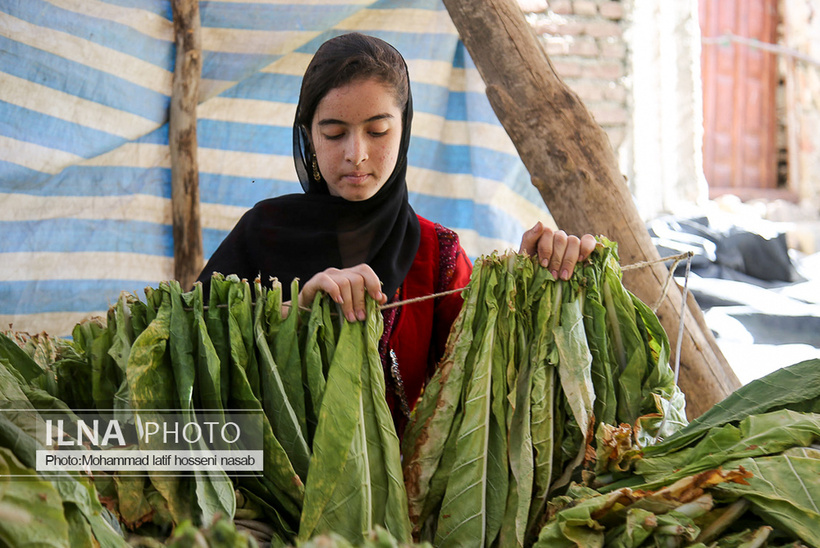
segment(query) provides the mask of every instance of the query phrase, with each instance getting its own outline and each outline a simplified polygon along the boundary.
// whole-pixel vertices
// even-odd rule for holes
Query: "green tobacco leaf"
[[[223,418],[220,381],[220,372],[221,366],[218,355],[207,331],[202,290],[202,285],[198,282],[193,289],[191,305],[193,309],[194,318],[193,327],[194,332],[193,336],[196,356],[195,395],[196,404],[216,414],[219,418]],[[209,491],[213,491],[212,499],[220,502],[215,505],[211,504],[210,510],[203,509],[204,513],[213,515],[217,513],[221,513],[226,516],[234,516],[236,501],[232,483],[225,473],[207,477],[211,485],[207,486]]]
[[[176,389],[176,397],[174,402],[185,416],[186,420],[192,419],[192,415],[194,404],[195,369],[194,357],[192,300],[189,295],[183,296],[178,282],[172,280],[167,287],[169,291],[171,306],[168,344],[171,369]]]
[[[221,365],[219,385],[222,403],[218,408],[226,408],[230,398],[231,368],[226,365],[230,363],[230,350],[228,322],[229,312],[227,308],[229,291],[232,283],[228,281],[220,274],[213,274],[211,281],[207,314],[205,319],[208,335]]]
[[[580,274],[586,281],[583,306],[586,335],[592,359],[591,376],[595,392],[594,413],[597,421],[612,425],[616,424],[617,401],[616,380],[620,372],[619,365],[613,361],[606,325],[607,311],[602,293],[603,288],[604,270],[609,267],[612,248],[602,245],[590,258],[589,263],[580,268]]]
[[[76,352],[71,352],[71,356],[63,356],[68,359],[62,372],[57,368],[55,363],[58,358],[58,348],[71,347],[72,343],[61,339],[53,339],[45,333],[31,335],[27,334],[17,342],[21,347],[35,362],[44,373],[36,378],[29,381],[31,385],[46,391],[53,395],[76,397],[78,403],[86,407],[90,391],[87,386],[77,387],[71,381],[71,377],[83,377],[83,372],[78,370],[87,369],[87,363],[78,356]]]
[[[334,355],[340,328],[343,317],[340,313],[335,314],[338,319],[335,323],[331,306],[339,307],[329,299],[322,299],[322,323],[324,328],[320,332],[320,347],[322,351],[323,359],[323,369],[324,377],[327,378],[328,370]]]
[[[553,423],[554,395],[556,387],[555,372],[555,367],[545,363],[534,365],[533,371],[531,401],[531,427],[534,456],[534,482],[528,529],[530,532],[536,527],[546,505],[553,473],[554,436]]]
[[[240,485],[240,490],[243,496],[250,500],[254,504],[261,509],[267,521],[282,538],[293,540],[296,536],[296,531],[282,515],[280,511],[276,508],[270,499],[264,499],[255,494],[266,490],[255,478],[242,478],[242,482],[250,486]]]
[[[221,365],[218,353],[208,333],[204,300],[201,283],[195,283],[192,301],[194,320],[192,325],[196,368],[195,377],[194,403],[196,407],[211,410],[219,416],[222,416],[223,403],[221,395]]]
[[[114,409],[114,398],[120,387],[124,384],[125,374],[117,365],[109,353],[112,344],[114,331],[107,327],[99,327],[97,323],[92,321],[87,321],[76,325],[73,334],[74,341],[78,340],[79,333],[83,333],[85,354],[91,366],[92,384],[92,392],[95,408],[100,409]],[[109,309],[109,314],[113,313]]]
[[[354,467],[360,455],[363,440],[357,437],[361,423],[361,398],[362,388],[361,369],[363,365],[362,326],[357,322],[346,322],[342,327],[336,351],[328,375],[327,389],[324,395],[313,445],[313,454],[306,484],[304,503],[299,530],[299,540],[306,541],[317,533],[325,513],[331,511],[336,515],[336,501],[349,495],[355,502],[367,480],[360,474],[351,478],[343,473],[349,461]],[[361,504],[351,503],[350,508],[351,515],[345,530],[362,532]],[[350,491],[346,493],[335,492],[340,483]]]
[[[44,370],[13,340],[0,331],[0,358],[5,359],[22,377],[26,382],[30,382],[36,378],[43,374]]]
[[[479,300],[480,268],[475,268],[472,273],[471,282],[462,294],[465,302],[451,329],[444,355],[418,402],[402,439],[402,452],[404,460],[404,474],[411,520],[417,525],[422,517],[432,483],[431,479],[439,468],[445,446],[450,438],[453,425],[460,404],[464,381],[464,365],[473,341],[473,325]]]
[[[503,546],[524,546],[528,527],[529,515],[533,492],[534,478],[534,455],[531,425],[532,370],[534,365],[529,358],[527,339],[520,317],[517,323],[520,352],[519,356],[521,368],[518,372],[514,406],[509,429],[509,457],[510,477],[506,513],[498,543]]]
[[[132,346],[138,336],[145,330],[156,315],[153,307],[140,301],[128,293],[122,292],[116,304],[108,311],[108,329],[111,343],[107,350],[108,355],[113,361],[117,370],[116,375],[120,382],[113,397],[113,408],[115,412],[115,417],[125,423],[132,420],[130,386],[127,377],[127,368]],[[147,295],[152,293],[146,288]]]
[[[459,412],[454,416],[449,434],[444,445],[438,465],[429,480],[428,493],[420,514],[413,531],[418,531],[420,540],[431,542],[435,539],[438,518],[448,483],[457,455],[457,441],[464,415]]]
[[[638,444],[641,448],[654,444],[659,439],[667,438],[688,425],[685,408],[685,396],[676,384],[674,372],[669,364],[670,348],[667,335],[658,318],[652,310],[632,294],[632,299],[644,336],[648,366],[647,374],[642,387],[642,402],[641,409],[642,415],[636,436]],[[658,419],[653,418],[655,414],[660,415]]]
[[[225,280],[228,305],[227,330],[230,353],[230,368],[227,376],[230,380],[228,408],[261,411],[264,415],[264,409],[260,401],[261,381],[254,344],[253,320],[251,292],[248,283],[234,275],[229,275]],[[260,482],[270,494],[259,493],[260,496],[274,496],[282,511],[284,517],[292,523],[298,522],[304,495],[304,484],[299,476],[295,472],[286,452],[273,431],[269,421],[265,415],[263,422],[264,473],[260,478]]]
[[[162,303],[155,318],[134,342],[130,349],[126,370],[132,402],[136,409],[165,409],[172,408],[177,400],[177,396],[173,373],[167,352],[168,340],[170,336],[171,308],[171,297],[169,291],[162,291]]]
[[[69,530],[69,536],[72,548],[78,548],[83,547],[94,548],[99,545],[102,545],[94,536],[93,530],[83,514],[77,506],[72,503],[65,503],[63,506],[64,514]]]
[[[296,415],[303,437],[307,440],[307,430],[305,393],[303,385],[302,365],[299,350],[299,310],[295,307],[280,326],[275,338],[272,350],[275,362],[278,366],[282,381],[289,401]],[[294,279],[291,285],[291,295],[298,295],[298,280]]]
[[[586,335],[592,359],[590,373],[594,388],[595,398],[593,412],[598,422],[612,424],[616,423],[617,398],[613,371],[618,371],[609,360],[608,341],[606,334],[606,309],[600,302],[587,298],[584,303],[584,315]]]
[[[141,476],[117,474],[113,476],[116,488],[118,508],[118,512],[122,521],[127,527],[132,528],[148,520],[153,512],[153,509],[150,504],[145,495],[146,483],[145,478]]]
[[[767,546],[766,542],[772,531],[771,526],[764,526],[754,529],[748,529],[727,535],[717,540],[716,544],[717,548],[758,548],[762,546]],[[790,543],[779,548],[803,548],[806,546],[801,543]]]
[[[493,436],[494,420],[492,409],[492,357],[496,333],[495,325],[498,315],[498,308],[496,302],[489,299],[486,326],[467,386],[464,404],[464,415],[456,443],[456,457],[450,476],[439,517],[435,543],[438,546],[460,546],[466,543],[481,546],[489,541],[487,527],[487,494],[493,484],[501,483],[501,478],[489,477],[489,471],[494,469],[490,461]],[[488,293],[492,292],[497,282],[496,272],[490,271],[485,283]]]
[[[138,297],[133,294],[129,294],[127,299],[128,303],[128,308],[130,312],[131,326],[133,330],[133,337],[136,338],[148,325],[153,318],[153,315],[149,314],[148,305],[144,302],[140,301]],[[146,295],[148,290],[146,289]]]
[[[652,512],[638,508],[631,508],[627,511],[624,523],[614,527],[608,528],[605,539],[605,546],[612,548],[638,548],[651,534],[657,524],[657,520],[655,516]]]
[[[38,477],[35,471],[23,465],[7,447],[0,447],[0,508],[10,516],[0,520],[0,544],[16,547],[70,547],[69,527],[64,515],[63,502],[53,483]]]
[[[594,517],[609,510],[623,494],[618,492],[607,495],[602,495],[592,492],[591,496],[583,496],[555,514],[541,530],[533,548],[548,548],[561,547],[571,548],[604,547],[606,528]]]
[[[677,479],[703,471],[717,468],[730,460],[776,454],[792,447],[809,447],[820,438],[820,414],[798,413],[788,410],[781,410],[776,412],[750,416],[740,422],[737,427],[729,424],[711,429],[704,438],[693,447],[662,456],[645,458],[636,462],[635,470],[646,479],[647,483],[643,488],[653,488],[658,485],[671,483]]]
[[[179,399],[179,405],[186,423],[196,423],[195,390],[197,365],[194,357],[200,354],[195,348],[198,337],[194,335],[197,319],[202,317],[203,307],[201,295],[201,287],[190,292],[183,294],[178,282],[172,281],[170,285],[172,307],[171,314],[170,349],[171,362]],[[196,496],[191,503],[199,509],[194,516],[196,524],[209,524],[218,516],[233,517],[235,510],[235,498],[231,481],[224,471],[205,471],[195,470],[194,475],[194,488]],[[209,449],[201,437],[189,449],[201,451]]]
[[[229,275],[225,280],[231,283],[228,292],[228,340],[230,348],[230,356],[233,363],[243,371],[255,399],[260,397],[260,378],[254,350],[253,317],[253,301],[248,283],[234,275]]]
[[[382,316],[374,300],[367,298],[367,321],[365,325],[364,351],[366,358],[366,364],[362,370],[362,396],[365,431],[373,496],[370,510],[373,515],[370,531],[377,526],[384,527],[394,538],[404,542],[411,541],[411,527],[409,519],[407,498],[402,473],[400,446],[389,407],[385,398],[386,389],[383,369],[378,347],[383,330]]]
[[[335,532],[358,546],[363,541],[365,534],[376,526],[384,527],[396,538],[410,541],[410,526],[400,464],[399,442],[394,430],[392,417],[385,399],[385,388],[378,344],[382,330],[382,318],[374,300],[367,298],[367,322],[346,322],[342,329],[329,375],[313,446],[314,452],[309,472],[299,538],[307,539],[317,534]]]
[[[62,358],[52,364],[50,368],[53,375],[56,379],[53,388],[48,386],[50,383],[33,382],[30,387],[39,390],[54,398],[58,398],[73,409],[93,409],[95,405],[93,393],[93,384],[87,381],[94,378],[90,365],[83,356],[76,355]]]
[[[813,359],[780,369],[741,387],[695,420],[675,435],[656,445],[644,449],[647,457],[658,456],[678,450],[703,436],[714,427],[741,420],[748,416],[765,413],[783,408],[803,411],[807,402],[817,402],[820,398],[820,360]]]
[[[241,358],[246,349],[242,334],[238,332],[239,326],[235,315],[244,316],[239,301],[249,294],[239,288],[235,289],[227,288],[226,292],[235,297],[231,314],[234,319],[229,318],[228,331],[233,330],[230,339],[232,358],[227,362],[229,371],[223,371],[223,378],[230,379],[230,385],[228,390],[229,398],[225,409],[232,409],[258,411],[262,414],[263,458],[263,473],[253,485],[263,487],[257,495],[261,497],[271,497],[281,512],[283,518],[294,524],[298,522],[304,497],[304,483],[294,470],[286,452],[275,435],[262,405],[256,396],[243,364],[249,364],[250,357]],[[232,285],[248,284],[237,279],[233,279],[225,281]],[[249,315],[250,302],[245,301],[246,310]]]
[[[661,439],[671,435],[683,428],[689,423],[685,413],[685,395],[679,390],[673,393],[672,397],[668,399],[658,392],[649,393],[649,401],[644,403],[644,410],[645,414],[638,418],[633,427],[636,446],[641,449],[651,446]]]
[[[752,503],[752,511],[762,517],[767,524],[780,528],[795,537],[812,546],[820,546],[820,480],[820,459],[800,455],[800,449],[779,455],[768,457],[750,458],[734,461],[726,465],[733,468],[741,466],[752,473],[752,477],[747,479],[748,484],[730,483],[719,484],[714,488],[720,493],[743,497]]]
[[[555,449],[554,426],[553,414],[555,409],[556,369],[549,359],[554,347],[553,330],[542,326],[549,326],[553,317],[557,317],[556,311],[561,302],[556,299],[555,291],[557,284],[547,282],[538,302],[537,315],[533,321],[535,325],[543,327],[537,329],[531,352],[532,361],[531,428],[534,457],[534,483],[528,530],[532,531],[539,521],[545,507],[553,473],[553,456]]]
[[[129,356],[126,371],[132,407],[142,421],[162,422],[162,413],[156,410],[178,408],[178,397],[168,347],[172,309],[171,295],[168,287],[165,283],[157,292],[163,298],[155,318],[133,343]],[[166,500],[172,515],[177,523],[191,518],[189,485],[178,477],[154,470],[149,470],[151,482]],[[141,437],[139,446],[144,450],[168,450],[165,444],[158,437],[147,442]]]
[[[648,398],[649,393],[662,393],[668,400],[679,390],[675,384],[674,372],[669,365],[669,361],[671,352],[668,337],[656,314],[644,303],[634,295],[630,293],[636,313],[644,328],[644,340],[646,347],[649,370],[644,383],[644,400]]]
[[[36,442],[35,434],[30,434],[24,430],[9,418],[7,413],[0,413],[0,446],[8,449],[26,466],[30,468],[35,468],[36,464],[36,451],[43,447]]]
[[[587,345],[580,302],[576,297],[568,302],[564,300],[561,310],[561,321],[554,331],[555,342],[559,355],[558,374],[562,388],[576,423],[581,430],[582,440],[593,427],[593,401],[595,396],[591,376],[591,366],[592,358]],[[554,487],[560,487],[568,482],[573,470],[583,462],[587,444],[582,442],[576,449],[572,459],[563,474],[556,481]]]
[[[689,545],[699,534],[700,530],[688,516],[672,511],[657,516],[657,526],[653,532],[654,544],[658,546],[681,545]]]
[[[264,295],[261,285],[257,282],[256,288],[257,302],[254,312],[254,332],[260,372],[262,405],[275,436],[288,456],[295,471],[304,482],[307,476],[310,457],[310,451],[301,429],[297,416],[288,399],[277,363],[275,362],[268,344],[265,328],[265,317],[271,300]]]
[[[270,346],[275,340],[278,332],[284,319],[282,315],[284,307],[290,307],[293,303],[283,303],[282,298],[282,283],[274,277],[271,281],[271,287],[266,296],[267,303],[266,304],[265,317],[266,335]]]
[[[109,310],[108,317],[108,327],[111,332],[111,338],[112,342],[108,351],[109,355],[116,363],[123,375],[125,375],[128,359],[133,342],[136,338],[131,325],[131,315],[127,300],[129,296],[125,293],[121,293],[117,303]]]
[[[499,282],[496,288],[496,302],[500,303],[499,313],[494,324],[496,344],[492,347],[491,360],[491,414],[486,471],[488,485],[486,493],[486,544],[490,545],[495,542],[502,525],[509,488],[508,429],[508,398],[515,385],[516,373],[514,365],[515,341],[514,337],[515,327],[509,316],[514,309],[513,301],[515,290],[513,278],[508,269],[512,266],[513,256],[504,261],[499,262],[496,267]]]
[[[294,525],[299,521],[305,490],[304,484],[293,468],[283,448],[273,433],[266,416],[262,421],[263,431],[263,475],[257,479],[260,485],[266,490],[256,493],[260,496],[272,497],[271,504],[275,503],[283,518],[287,520],[289,524]],[[235,401],[235,408],[258,411],[263,411],[261,404],[250,400],[251,394],[248,382],[243,370],[237,368],[232,375],[232,394],[237,394],[239,399]]]
[[[82,516],[90,528],[95,540],[94,546],[102,546],[110,548],[127,548],[128,544],[124,539],[118,527],[116,531],[112,525],[114,518],[101,504],[95,485],[89,478],[81,476],[77,473],[40,472],[40,476],[45,480],[50,480],[51,485],[55,487],[63,504],[63,508],[72,505]],[[75,546],[74,538],[70,537],[72,546]]]
[[[360,420],[354,433],[344,466],[331,494],[319,517],[314,534],[337,533],[355,545],[362,544],[365,533],[375,525],[372,509],[374,497],[374,479],[370,476],[368,447],[365,439],[364,422]],[[363,412],[360,399],[359,413]],[[308,493],[311,487],[308,483]]]
[[[642,386],[647,370],[647,359],[644,341],[636,323],[636,312],[630,295],[621,282],[619,272],[612,268],[607,268],[604,273],[603,291],[604,303],[607,313],[607,332],[612,343],[610,347],[619,366],[618,385],[618,407],[617,422],[633,423],[641,414]]]
[[[304,377],[306,390],[305,394],[308,434],[308,439],[312,439],[318,420],[318,414],[321,407],[321,400],[325,390],[326,382],[322,343],[327,329],[332,329],[332,326],[324,326],[324,311],[326,299],[318,297],[314,299],[308,321],[304,350],[302,354]]]

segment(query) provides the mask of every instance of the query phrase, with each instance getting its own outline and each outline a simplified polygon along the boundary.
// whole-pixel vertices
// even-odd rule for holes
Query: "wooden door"
[[[731,193],[746,199],[765,196],[777,191],[776,119],[775,114],[776,62],[774,54],[753,46],[755,41],[776,43],[777,0],[700,0],[699,6],[702,37],[702,64],[704,127],[703,159],[705,176],[709,185],[711,197]]]

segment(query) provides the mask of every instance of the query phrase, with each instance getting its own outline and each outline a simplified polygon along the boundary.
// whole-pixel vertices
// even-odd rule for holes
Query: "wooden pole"
[[[578,96],[561,81],[515,0],[444,0],[444,4],[487,87],[486,92],[492,106],[511,139],[557,224],[568,232],[602,234],[618,243],[622,265],[655,260],[659,255],[635,206],[606,133],[595,121]],[[705,323],[701,310],[690,295],[681,350],[679,386],[687,396],[687,413],[691,419],[700,415],[741,385],[727,363]],[[625,273],[623,282],[639,298],[652,306],[660,297],[669,272],[662,263]],[[669,335],[673,350],[676,346],[682,298],[681,291],[670,291],[658,310],[658,317]]]
[[[197,121],[196,110],[198,102],[202,63],[200,32],[200,21],[198,0],[171,0],[176,50],[176,56],[170,108],[169,139],[171,156],[173,236],[174,242],[174,276],[184,289],[190,288],[204,265],[200,217],[196,127]]]

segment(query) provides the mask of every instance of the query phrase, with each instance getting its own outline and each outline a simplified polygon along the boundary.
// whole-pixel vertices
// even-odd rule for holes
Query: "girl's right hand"
[[[381,283],[378,277],[371,267],[366,264],[361,264],[356,266],[344,269],[330,268],[316,274],[303,286],[298,297],[298,306],[303,307],[310,307],[318,291],[322,291],[329,295],[334,301],[340,304],[344,315],[348,321],[362,321],[366,319],[365,293],[367,293],[380,304],[384,304],[387,300],[387,296],[381,292]]]

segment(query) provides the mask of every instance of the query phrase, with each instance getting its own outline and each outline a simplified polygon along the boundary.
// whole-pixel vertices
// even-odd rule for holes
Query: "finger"
[[[294,305],[292,300],[290,301],[286,301],[281,304],[280,312],[283,320],[287,318],[289,314],[290,310],[293,306],[301,306],[300,302],[297,298],[297,303],[298,304]]]
[[[548,268],[552,257],[554,253],[554,243],[555,233],[551,228],[546,228],[543,232],[537,243],[537,248],[536,253],[541,265],[546,268]]]
[[[340,288],[335,278],[339,276],[339,270],[331,268],[316,274],[307,282],[300,292],[299,297],[299,305],[303,307],[310,307],[317,293],[321,291],[325,293],[336,302],[341,304],[343,301]]]
[[[349,285],[351,302],[354,318],[362,321],[366,319],[366,302],[365,298],[366,292],[366,286],[365,279],[358,271],[350,270],[346,270],[346,275]]]
[[[539,221],[530,229],[525,232],[522,236],[521,244],[519,249],[519,253],[533,256],[536,254],[538,241],[544,231],[544,225]]]
[[[567,238],[567,243],[562,262],[561,261],[560,279],[564,280],[568,280],[571,276],[578,261],[580,248],[580,239],[576,236],[572,235]]]
[[[362,264],[352,268],[353,270],[360,274],[364,280],[364,286],[367,292],[373,299],[382,304],[387,301],[387,296],[382,291],[382,285],[380,280],[375,272],[371,267],[365,264]]]
[[[564,231],[560,230],[552,234],[550,242],[539,242],[539,256],[543,263],[545,259],[548,261],[548,267],[553,276],[557,279],[559,275],[560,269],[567,243],[567,235]],[[546,254],[547,247],[550,247],[550,252],[548,256]]]
[[[334,268],[329,268],[313,276],[304,287],[300,293],[299,304],[304,307],[310,306],[317,292],[322,291],[340,305],[343,315],[352,321],[355,321],[355,316],[352,309],[349,284],[342,270]]]
[[[339,288],[341,299],[341,306],[342,312],[346,319],[351,322],[356,321],[354,291],[351,284],[351,280],[345,275],[343,274],[334,280]]]
[[[585,261],[591,254],[597,246],[597,241],[595,237],[591,234],[584,234],[580,241],[579,261]]]

